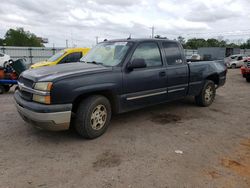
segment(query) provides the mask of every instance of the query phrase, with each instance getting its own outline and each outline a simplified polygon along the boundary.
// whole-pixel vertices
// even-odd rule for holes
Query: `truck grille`
[[[20,76],[18,80],[19,83],[23,84],[28,87],[32,88],[34,83],[33,81],[25,78],[21,76]],[[20,96],[24,99],[28,101],[31,101],[33,96],[33,94],[26,91],[20,90],[19,88],[20,94]]]
[[[18,80],[19,82],[24,84],[26,86],[32,88],[34,83],[33,81],[28,79],[21,76],[20,76]]]

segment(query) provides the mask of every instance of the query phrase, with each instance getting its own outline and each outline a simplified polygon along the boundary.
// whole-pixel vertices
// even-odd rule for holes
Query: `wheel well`
[[[213,81],[217,86],[219,83],[219,75],[218,74],[214,74],[209,76],[205,79]]]
[[[74,100],[73,105],[72,111],[75,112],[76,112],[77,109],[79,104],[80,104],[80,102],[90,96],[95,95],[101,95],[107,98],[109,101],[111,105],[112,113],[114,113],[118,112],[118,105],[117,100],[115,96],[112,92],[113,91],[105,90],[103,91],[101,91],[86,93],[79,96]]]

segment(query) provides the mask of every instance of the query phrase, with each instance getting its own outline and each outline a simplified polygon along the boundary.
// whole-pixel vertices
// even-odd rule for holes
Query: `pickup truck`
[[[16,90],[14,96],[17,109],[23,119],[29,123],[41,129],[58,130],[62,130],[69,129],[72,125],[80,135],[91,140],[103,134],[107,130],[112,114],[122,113],[144,107],[178,99],[188,96],[194,96],[196,103],[200,106],[208,106],[212,104],[215,98],[217,88],[225,84],[227,69],[224,64],[213,61],[187,62],[184,55],[182,46],[179,42],[163,39],[125,39],[123,40],[117,40],[105,41],[95,46],[79,63],[67,64],[44,68],[27,70],[21,74],[18,81],[19,89]]]

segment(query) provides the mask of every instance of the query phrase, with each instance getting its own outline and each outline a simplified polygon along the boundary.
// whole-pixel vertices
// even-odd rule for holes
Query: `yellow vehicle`
[[[90,49],[91,48],[70,48],[62,50],[51,57],[46,61],[36,63],[31,66],[31,68],[37,68],[45,66],[54,66],[54,65],[66,63],[79,62],[80,59],[87,54]]]

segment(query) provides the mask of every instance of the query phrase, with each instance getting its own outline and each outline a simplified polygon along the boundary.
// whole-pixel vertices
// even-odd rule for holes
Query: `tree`
[[[246,39],[248,40],[244,43],[239,46],[243,49],[250,49],[250,39]]]
[[[0,38],[0,46],[3,46],[4,44],[4,39]]]
[[[28,31],[26,31],[22,28],[18,28],[16,29],[10,29],[6,32],[4,42],[6,45],[7,46],[26,46],[37,47],[41,47],[45,46],[41,43],[41,41],[35,34],[31,33]]]
[[[188,40],[185,45],[187,49],[198,49],[200,47],[207,47],[207,41],[205,39],[199,38],[201,39],[197,38],[199,39],[195,38],[191,38],[193,39],[188,39]]]
[[[185,44],[185,38],[181,36],[178,36],[177,40],[183,45]]]

